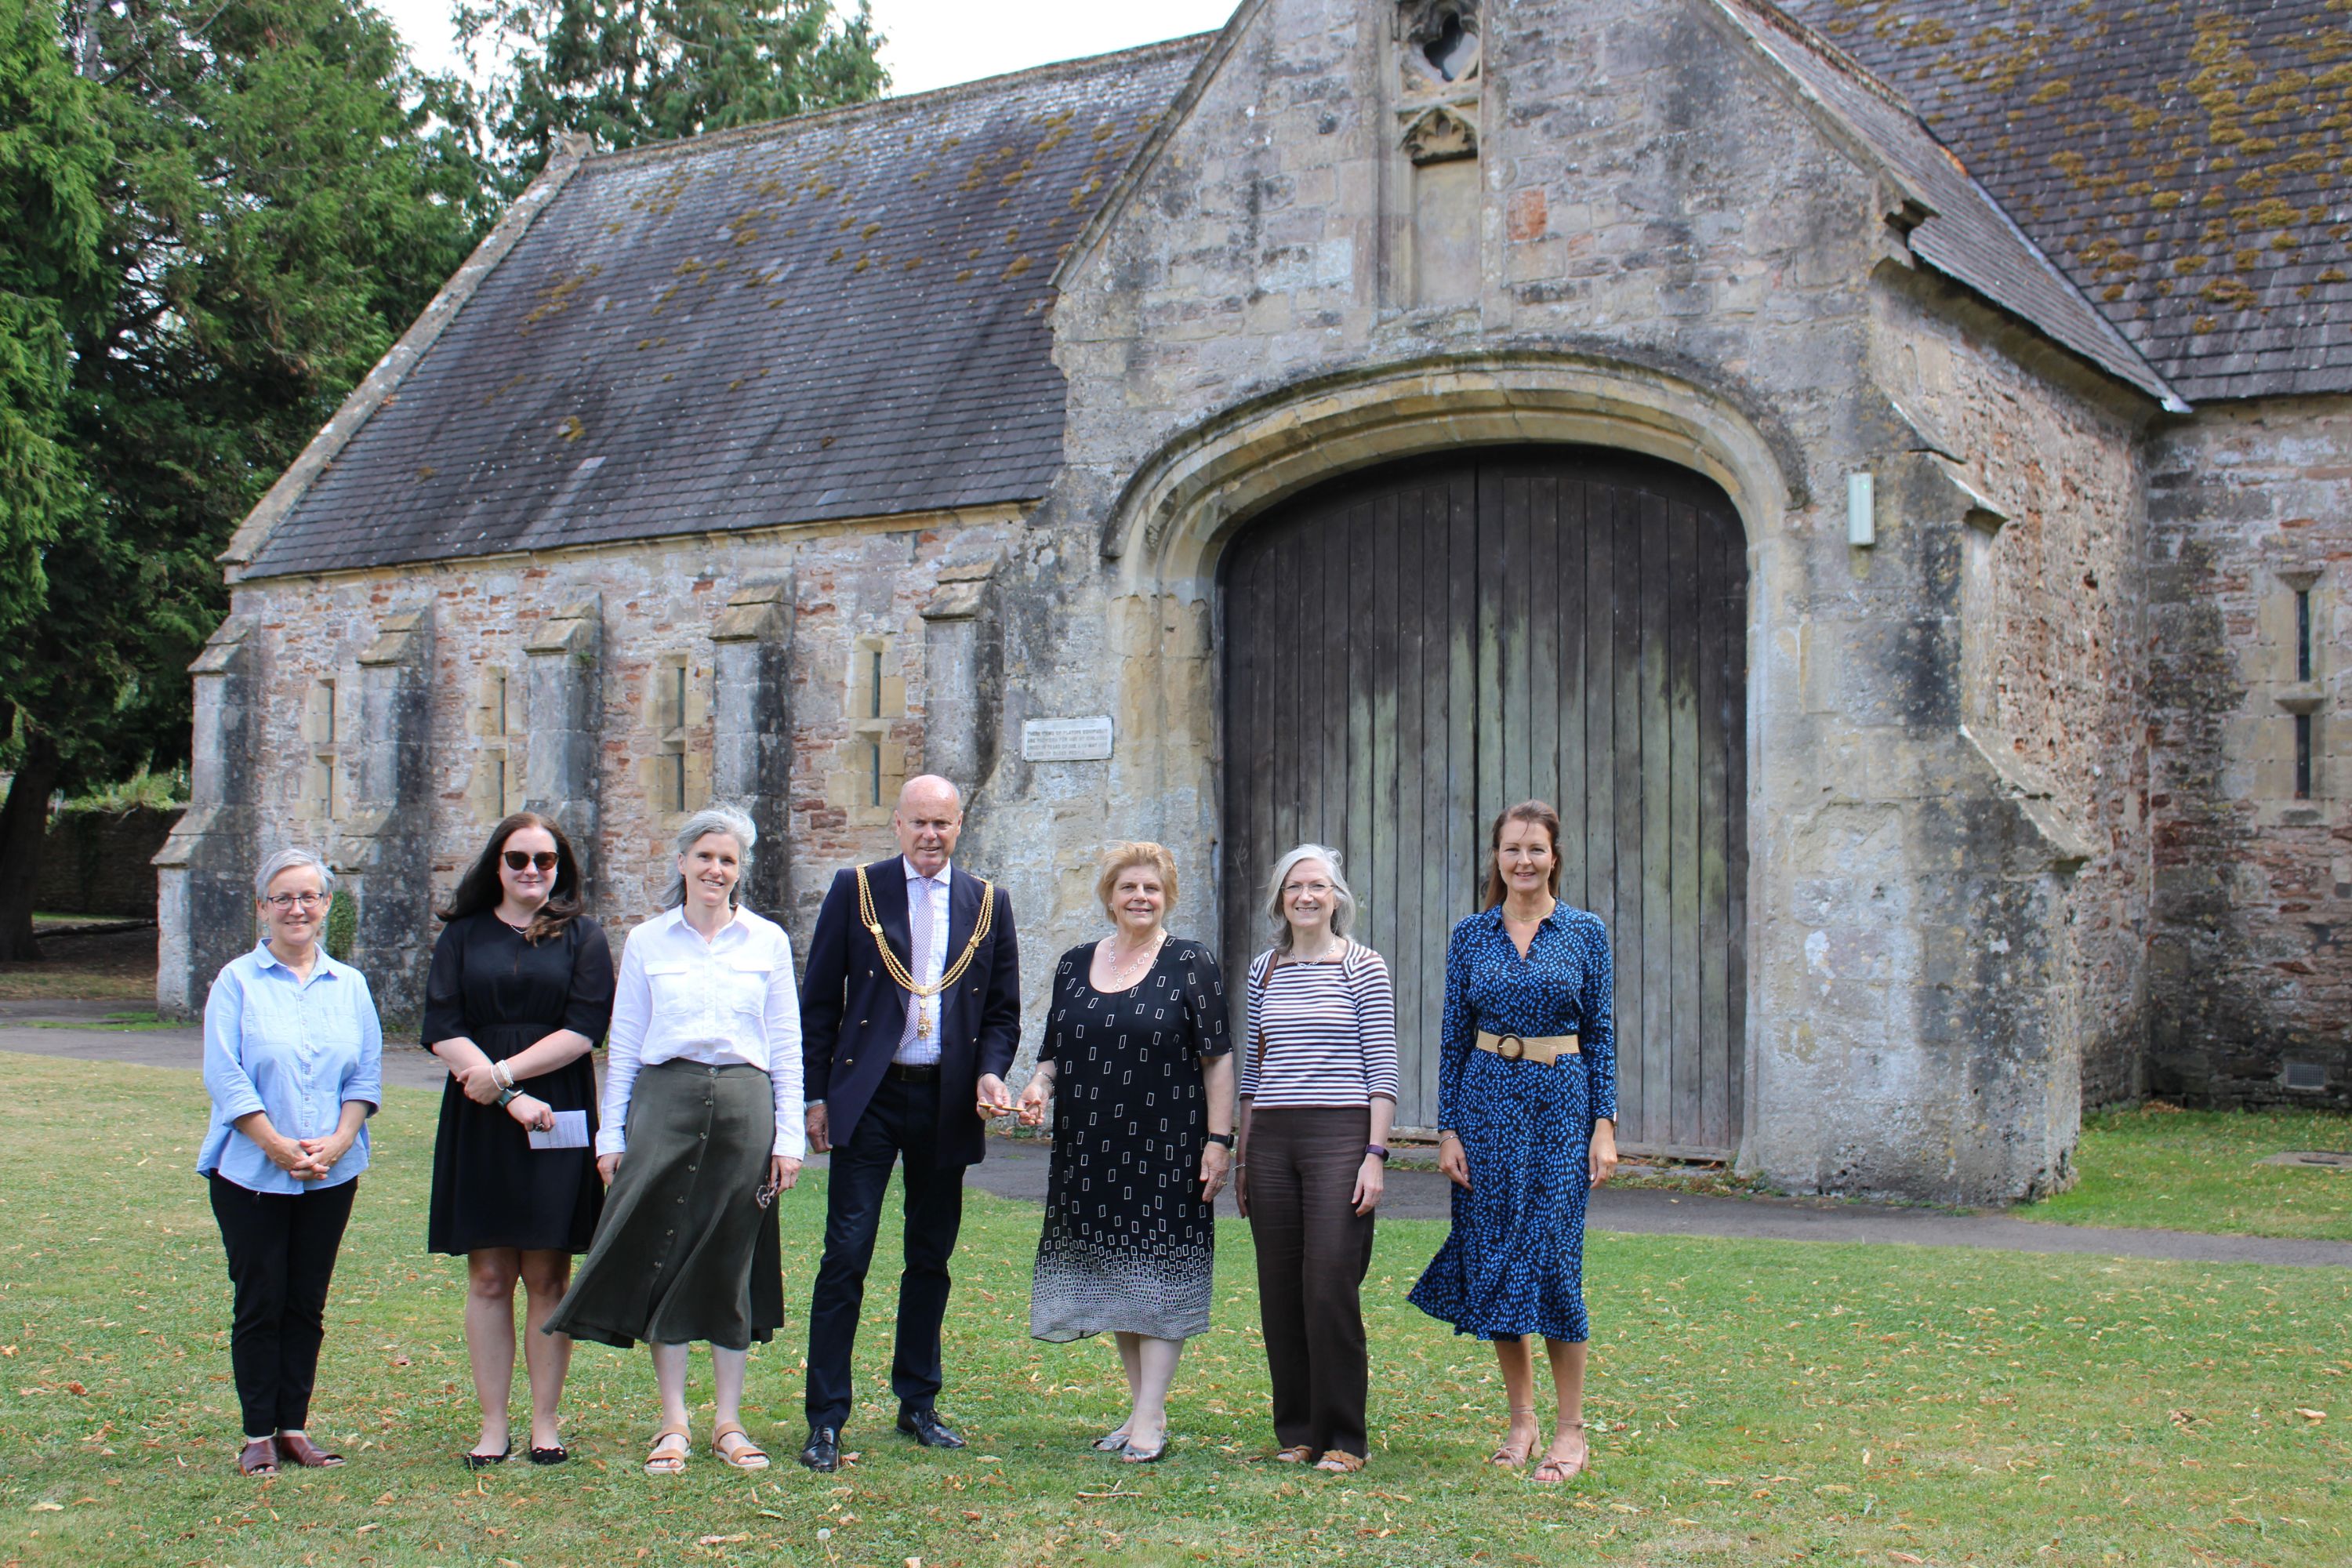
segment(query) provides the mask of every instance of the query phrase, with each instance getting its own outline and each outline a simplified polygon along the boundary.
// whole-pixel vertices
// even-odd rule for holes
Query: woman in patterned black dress
[[[1554,1483],[1570,1479],[1590,1462],[1581,1408],[1589,1325],[1580,1283],[1586,1195],[1616,1168],[1612,956],[1605,927],[1596,916],[1558,903],[1559,817],[1546,804],[1526,801],[1496,818],[1486,910],[1457,923],[1449,943],[1440,1053],[1441,1167],[1454,1183],[1451,1235],[1410,1296],[1423,1310],[1496,1345],[1511,1424],[1493,1463],[1525,1464],[1538,1439],[1530,1333],[1545,1337],[1558,1400],[1555,1436],[1533,1479]]]
[[[591,1146],[533,1149],[529,1130],[552,1131],[558,1111],[582,1112],[590,1146],[598,1129],[593,1050],[607,1031],[614,994],[614,966],[602,929],[579,912],[580,875],[569,842],[551,820],[523,812],[502,821],[453,896],[431,961],[421,1039],[449,1068],[435,1149],[428,1227],[430,1249],[467,1258],[467,1344],[481,1414],[480,1433],[466,1459],[474,1468],[500,1462],[512,1452],[508,1415],[515,1358],[513,1297],[519,1280],[527,1293],[525,1352],[532,1394],[529,1458],[548,1465],[568,1458],[557,1429],[571,1341],[537,1332],[566,1294],[573,1256],[589,1250],[604,1197]]]
[[[1232,1144],[1234,1076],[1221,973],[1204,946],[1169,935],[1162,923],[1178,893],[1173,858],[1156,843],[1118,843],[1106,851],[1097,892],[1117,925],[1113,936],[1072,949],[1059,963],[1037,1068],[1020,1101],[1024,1123],[1041,1125],[1047,1096],[1055,1097],[1054,1146],[1044,1227],[1033,1278],[1032,1336],[1058,1343],[1108,1331],[1116,1335],[1131,1394],[1129,1416],[1095,1446],[1137,1464],[1157,1461],[1167,1448],[1165,1399],[1186,1340],[1209,1327],[1214,1240],[1213,1198],[1225,1179]]]

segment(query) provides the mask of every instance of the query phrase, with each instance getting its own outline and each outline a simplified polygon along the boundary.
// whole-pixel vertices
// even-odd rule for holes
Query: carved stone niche
[[[1397,34],[1404,47],[1402,62],[1410,79],[1419,77],[1419,85],[1466,83],[1476,79],[1482,60],[1478,0],[1402,0]]]
[[[1478,147],[1476,130],[1463,114],[1447,106],[1440,105],[1426,109],[1411,121],[1403,135],[1402,147],[1412,165],[1421,166],[1477,157]]]

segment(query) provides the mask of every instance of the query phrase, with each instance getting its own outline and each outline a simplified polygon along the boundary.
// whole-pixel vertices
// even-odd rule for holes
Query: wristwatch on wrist
[[[1367,1143],[1364,1152],[1368,1157],[1374,1157],[1385,1163],[1390,1156],[1390,1151],[1386,1146],[1376,1143]]]
[[[511,1086],[501,1089],[497,1102],[500,1107],[504,1107],[521,1096],[522,1091]]]
[[[1212,1131],[1204,1134],[1208,1142],[1218,1144],[1230,1152],[1234,1146],[1234,1136],[1231,1133],[1220,1133]]]

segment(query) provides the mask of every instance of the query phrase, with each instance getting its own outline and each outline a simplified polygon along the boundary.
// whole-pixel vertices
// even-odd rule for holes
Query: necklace
[[[1107,956],[1114,984],[1108,991],[1124,991],[1138,980],[1167,940],[1167,933],[1163,929],[1156,940],[1133,961],[1123,966],[1117,954],[1116,944]]]
[[[529,919],[520,924],[508,921],[495,907],[492,912],[501,924],[520,935],[527,935],[532,921]]]

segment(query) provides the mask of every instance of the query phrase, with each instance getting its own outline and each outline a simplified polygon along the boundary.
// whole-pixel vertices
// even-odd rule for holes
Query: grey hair
[[[332,895],[337,880],[335,874],[320,856],[310,850],[299,847],[287,847],[276,851],[262,862],[255,876],[255,892],[257,900],[267,899],[269,886],[277,877],[288,870],[306,867],[316,870],[321,895]]]
[[[742,813],[727,805],[712,805],[691,815],[681,826],[674,841],[677,856],[685,857],[702,837],[722,834],[735,837],[740,852],[740,875],[730,893],[730,907],[740,907],[744,886],[752,866],[752,851],[758,837],[754,824]],[[686,899],[685,878],[674,868],[660,907],[666,910],[681,908]]]
[[[1358,911],[1357,901],[1342,873],[1340,852],[1328,846],[1305,842],[1286,853],[1277,860],[1267,884],[1266,911],[1270,919],[1274,947],[1286,953],[1292,946],[1292,929],[1283,908],[1283,887],[1290,872],[1305,859],[1320,859],[1328,866],[1337,900],[1329,919],[1333,934],[1346,941]]]

